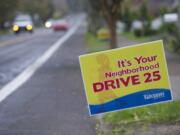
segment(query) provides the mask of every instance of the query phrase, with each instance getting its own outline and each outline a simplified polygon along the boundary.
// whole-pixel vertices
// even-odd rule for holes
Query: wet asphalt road
[[[78,59],[78,55],[85,53],[83,37],[83,27],[80,27],[57,51],[29,80],[2,102],[0,104],[0,135],[95,135],[95,121],[91,118],[88,115],[87,105],[84,92],[83,87]],[[42,30],[38,35],[29,40],[16,44],[0,47],[0,62],[1,66],[0,69],[1,77],[0,81],[1,87],[11,80],[30,64],[32,63],[59,38],[64,34],[62,33],[56,33],[46,30]]]
[[[34,62],[37,58],[39,58],[42,54],[46,50],[58,39],[65,33],[61,33],[63,32],[56,33],[50,30],[46,29],[43,29],[39,30],[32,35],[28,33],[26,33],[19,35],[15,38],[14,36],[13,43],[8,44],[1,46],[1,43],[0,46],[0,87],[4,86],[7,83],[12,80],[20,73],[29,65]],[[18,40],[21,38],[23,41]]]

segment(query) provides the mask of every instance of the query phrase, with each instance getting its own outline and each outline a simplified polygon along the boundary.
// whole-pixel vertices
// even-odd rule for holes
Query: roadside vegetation
[[[90,2],[89,5],[90,5],[87,11],[88,13],[88,33],[90,33],[94,35],[94,36],[98,35],[96,33],[101,29],[105,27],[109,29],[110,31],[110,48],[114,48],[116,47],[112,45],[113,40],[117,40],[116,43],[118,40],[118,36],[122,36],[127,38],[127,39],[136,41],[145,42],[151,40],[162,39],[166,42],[167,48],[170,51],[174,53],[180,53],[180,45],[178,44],[180,40],[180,32],[178,16],[180,8],[178,4],[171,6],[161,6],[157,9],[153,10],[149,7],[148,2],[149,1],[145,0],[140,4],[132,5],[132,2],[128,0],[126,1],[122,1],[119,5],[119,10],[115,13],[113,14],[117,17],[116,18],[113,23],[116,22],[116,24],[120,24],[121,25],[116,25],[116,30],[121,33],[116,35],[115,39],[112,39],[112,30],[111,32],[112,27],[110,25],[107,17],[109,13],[105,12],[104,8],[109,11],[111,7],[101,7],[101,3],[106,0],[97,0],[97,2]],[[111,3],[113,8],[113,3]]]
[[[138,37],[133,34],[135,33],[129,32],[122,32],[124,33],[120,33],[119,36],[122,36],[127,38],[128,40],[133,41],[141,42],[145,42],[150,40],[150,37],[143,37],[145,36],[141,37]]]
[[[145,133],[146,132],[147,132],[152,125],[169,125],[173,124],[174,126],[178,125],[180,128],[180,105],[180,101],[175,101],[166,103],[158,104],[157,104],[149,106],[137,108],[126,110],[110,113],[106,114],[103,118],[104,123],[105,122],[107,130],[108,128],[110,132],[110,134],[108,131],[108,135],[124,135],[133,134],[133,131],[141,130],[141,127]],[[177,132],[180,133],[180,130]],[[135,135],[138,133],[134,133]]]
[[[85,35],[85,40],[87,47],[87,51],[90,52],[94,52],[101,51],[109,49],[109,41],[107,40],[99,40],[96,36],[91,33],[87,32]]]

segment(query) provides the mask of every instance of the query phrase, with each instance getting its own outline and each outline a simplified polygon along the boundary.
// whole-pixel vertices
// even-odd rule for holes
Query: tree
[[[140,18],[143,23],[143,29],[141,35],[145,36],[143,35],[149,35],[151,32],[151,23],[152,17],[148,9],[147,5],[147,1],[145,0],[144,0],[140,8]]]
[[[40,0],[42,1],[36,0],[19,0],[19,7],[18,5],[19,12],[29,13],[32,17],[33,16],[37,14],[39,15],[41,20],[44,21],[48,19],[50,17],[51,17],[54,11],[54,8],[51,0]]]
[[[168,39],[169,41],[169,45],[171,45],[174,52],[179,53],[180,53],[180,43],[179,45],[180,41],[180,30],[177,28],[175,32],[167,37],[170,39]]]
[[[125,31],[130,31],[131,29],[132,24],[134,19],[135,19],[136,15],[136,13],[132,11],[131,10],[130,6],[129,5],[129,1],[128,3],[123,5],[123,11],[121,15],[121,19],[125,24],[126,26]]]
[[[102,9],[102,13],[108,25],[110,32],[111,39],[111,43],[110,47],[112,48],[116,48],[117,46],[117,37],[116,28],[116,24],[118,17],[119,12],[121,12],[121,5],[123,1],[124,0],[101,0]]]
[[[88,13],[90,19],[92,23],[92,25],[96,25],[95,23],[101,22],[98,20],[102,17],[105,22],[107,23],[110,33],[111,38],[111,42],[110,47],[112,48],[116,48],[117,46],[117,40],[116,27],[116,23],[119,17],[118,17],[121,11],[121,5],[123,1],[124,0],[92,0],[88,2],[84,5],[88,10],[89,8],[90,12],[91,13]]]
[[[88,0],[86,4],[91,5],[87,7],[89,8],[87,10],[88,18],[88,32],[89,32],[95,35],[96,33],[99,29],[100,28],[102,27],[102,23],[100,22],[102,22],[102,18],[100,14],[101,9],[99,8],[101,3],[100,2],[99,0],[95,1],[91,0],[89,2]]]
[[[14,15],[14,11],[16,10],[17,4],[18,3],[17,0],[0,0],[0,28],[4,28],[4,24],[7,20],[8,21],[12,19]]]

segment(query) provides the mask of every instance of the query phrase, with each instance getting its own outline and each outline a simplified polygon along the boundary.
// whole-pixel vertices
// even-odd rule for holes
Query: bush
[[[172,48],[172,51],[179,53],[180,53],[180,32],[177,28],[176,32],[171,35],[168,36],[170,36],[168,40],[169,46],[173,47]]]
[[[164,24],[162,28],[164,33],[166,33],[165,36],[165,37],[167,40],[168,45],[168,49],[173,52],[180,53],[180,31],[177,25],[173,24],[169,24],[171,23],[167,24]]]
[[[122,20],[126,25],[125,31],[130,31],[132,25],[133,19],[134,21],[134,16],[136,16],[135,13],[133,13],[130,9],[130,7],[126,6],[125,5],[124,11],[122,16]]]
[[[134,32],[135,36],[139,37],[142,36],[142,30],[138,29],[134,30]]]
[[[173,23],[164,23],[161,28],[161,32],[162,31],[170,35],[173,35],[178,32],[175,32],[178,30],[177,26]]]
[[[147,1],[143,1],[142,6],[140,8],[140,16],[142,20],[143,24],[143,35],[147,36],[148,35],[151,33],[151,24],[152,16],[147,6]]]
[[[142,27],[141,34],[139,34],[139,31],[135,31],[135,35],[145,36],[149,36],[153,34],[154,34],[154,32],[151,28],[151,22],[153,18],[152,14],[151,13],[148,8],[147,3],[147,2],[148,1],[144,0],[140,8],[139,13],[139,17],[142,23],[144,23],[141,25],[143,25]]]

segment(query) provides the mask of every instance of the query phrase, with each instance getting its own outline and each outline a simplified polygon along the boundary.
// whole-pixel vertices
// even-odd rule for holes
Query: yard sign
[[[84,55],[82,55],[79,57],[86,95],[88,103],[90,115],[93,115],[107,112],[140,106],[142,106],[160,102],[168,101],[172,100],[167,68],[164,51],[163,43],[160,39],[159,41],[157,41],[116,49],[105,51]]]

